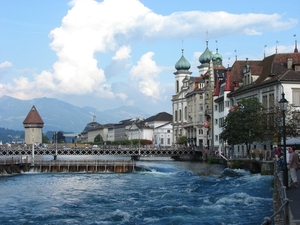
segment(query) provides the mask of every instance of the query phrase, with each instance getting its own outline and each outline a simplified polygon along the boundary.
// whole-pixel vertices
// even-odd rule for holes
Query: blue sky
[[[181,56],[181,48],[184,48],[184,56],[191,64],[192,76],[198,76],[199,57],[206,47],[205,41],[209,39],[209,48],[214,54],[217,48],[222,56],[224,66],[231,66],[236,57],[241,60],[248,58],[252,60],[262,59],[264,54],[271,55],[275,53],[276,45],[279,53],[293,52],[294,43],[300,36],[298,9],[300,5],[299,0],[291,0],[284,2],[277,0],[228,1],[170,0],[157,1],[151,0],[107,0],[103,1],[83,0],[68,1],[64,0],[29,0],[25,1],[9,0],[0,0],[0,96],[6,95],[21,99],[30,99],[42,97],[57,98],[80,107],[91,106],[101,110],[111,109],[126,105],[137,106],[151,115],[164,111],[172,113],[171,98],[175,91],[174,80],[175,65]]]

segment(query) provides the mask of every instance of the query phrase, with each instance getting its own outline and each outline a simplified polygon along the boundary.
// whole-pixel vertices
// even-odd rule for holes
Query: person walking
[[[295,188],[298,188],[297,171],[299,164],[299,162],[298,155],[297,155],[292,147],[289,147],[288,150],[290,154],[289,157],[289,171],[290,169],[289,178],[290,182],[289,183],[289,187],[293,186],[292,185],[292,183]]]

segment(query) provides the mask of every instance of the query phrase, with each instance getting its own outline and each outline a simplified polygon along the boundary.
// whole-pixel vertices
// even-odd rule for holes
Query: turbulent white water
[[[103,173],[26,173],[21,175],[0,177],[0,224],[159,224],[163,225],[168,224],[227,224],[262,224],[264,217],[272,215],[272,194],[273,190],[271,186],[272,176],[253,175],[245,171],[236,171],[241,175],[236,177],[220,177],[223,169],[220,165],[210,165],[198,162],[179,162],[168,160],[138,161],[137,164],[150,169],[150,172],[138,172],[125,174]]]

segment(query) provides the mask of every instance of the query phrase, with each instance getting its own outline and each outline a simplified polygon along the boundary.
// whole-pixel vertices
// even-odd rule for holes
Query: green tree
[[[257,141],[257,142],[265,140],[265,135],[267,124],[267,118],[265,113],[264,113],[262,105],[257,98],[250,98],[248,99],[243,99],[234,107],[230,111],[230,112],[225,119],[222,125],[223,130],[220,135],[220,138],[227,141],[231,145],[240,144],[244,143],[247,147],[247,154],[249,155],[250,150],[250,146],[253,142]]]
[[[95,142],[102,142],[103,140],[102,136],[99,134],[95,136],[94,141]]]
[[[48,137],[49,136],[47,136],[43,134],[42,137],[42,143],[50,143],[50,141]]]
[[[54,131],[53,136],[52,140],[53,138],[53,143],[57,142],[58,143],[65,143],[65,135],[64,137],[63,132],[59,131],[60,132],[55,132]]]
[[[271,110],[269,110],[268,115],[268,121],[267,130],[271,137],[273,133],[273,138],[277,138],[277,140],[272,140],[274,141],[281,140],[282,134],[282,121],[283,117],[282,112],[279,107],[278,105]],[[294,108],[293,106],[289,104],[286,111],[285,110],[286,119],[285,123],[286,127],[286,137],[299,137],[299,133],[300,121],[300,111]]]
[[[182,145],[187,143],[187,137],[185,136],[180,136],[177,140],[177,144],[181,144]]]

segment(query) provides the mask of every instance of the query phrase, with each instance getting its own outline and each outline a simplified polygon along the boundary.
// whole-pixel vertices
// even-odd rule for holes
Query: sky
[[[151,115],[161,112],[172,113],[172,97],[175,93],[175,64],[180,58],[184,48],[184,56],[190,63],[192,76],[198,76],[199,57],[205,49],[207,39],[209,48],[214,54],[217,48],[222,57],[224,67],[231,66],[235,60],[258,60],[275,52],[284,53],[293,52],[295,41],[300,38],[299,13],[300,0],[281,1],[277,0],[228,1],[170,0],[96,0],[29,0],[25,1],[11,0],[0,0],[0,97],[5,95],[24,100],[45,97],[58,99],[80,107],[91,106],[101,111],[126,106],[136,106]]]

